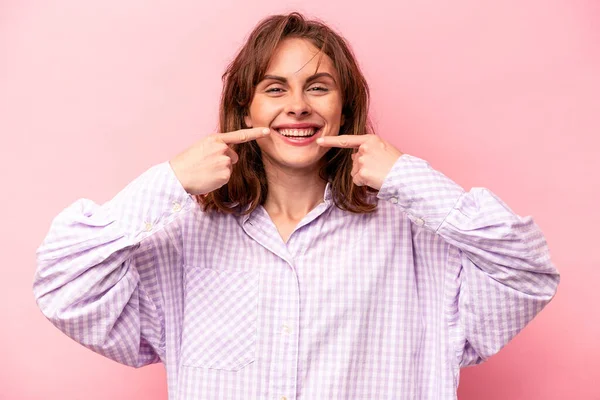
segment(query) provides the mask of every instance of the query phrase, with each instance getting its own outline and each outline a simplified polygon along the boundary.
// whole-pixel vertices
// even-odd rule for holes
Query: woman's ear
[[[340,126],[343,126],[345,122],[345,117],[342,113],[341,118]]]
[[[252,122],[250,116],[246,115],[244,115],[244,121],[245,125],[249,128],[251,128],[253,127]]]

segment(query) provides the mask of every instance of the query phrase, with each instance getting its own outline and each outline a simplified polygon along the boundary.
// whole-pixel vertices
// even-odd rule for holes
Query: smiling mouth
[[[276,129],[278,133],[279,133],[283,136],[290,138],[298,139],[309,138],[313,136],[319,132],[322,128],[313,127],[315,128],[297,129],[290,129],[286,128],[282,129]]]

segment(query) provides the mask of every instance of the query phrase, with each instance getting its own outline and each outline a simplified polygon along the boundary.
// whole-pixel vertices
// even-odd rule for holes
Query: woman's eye
[[[328,90],[329,89],[325,87],[315,86],[308,89],[310,91],[316,91],[327,92]],[[280,93],[284,91],[282,88],[271,88],[264,91],[267,93]]]

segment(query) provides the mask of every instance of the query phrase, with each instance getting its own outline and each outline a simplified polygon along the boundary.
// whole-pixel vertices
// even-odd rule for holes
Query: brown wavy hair
[[[286,15],[273,15],[262,20],[250,34],[245,44],[223,74],[223,87],[219,112],[219,132],[228,132],[246,128],[244,117],[247,113],[257,85],[265,75],[270,60],[278,44],[286,38],[299,38],[306,39],[319,49],[319,53],[329,56],[338,72],[343,103],[342,110],[345,120],[340,129],[339,135],[360,135],[375,132],[368,115],[369,99],[369,88],[352,51],[345,39],[319,20],[308,20],[297,11]],[[227,184],[207,194],[195,196],[204,211],[215,211],[247,214],[266,201],[268,185],[260,148],[254,140],[246,143],[232,145],[232,149],[240,156],[238,162],[233,165],[231,177]],[[351,173],[353,148],[331,148],[325,155],[323,164],[319,171],[320,178],[331,182],[332,201],[340,209],[356,213],[367,213],[375,210],[376,204],[371,197],[376,190],[367,186],[354,185]]]

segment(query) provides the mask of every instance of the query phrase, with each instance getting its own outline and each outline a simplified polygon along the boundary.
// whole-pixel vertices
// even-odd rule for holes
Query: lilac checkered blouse
[[[33,288],[39,308],[55,327],[86,347],[123,364],[137,367],[162,361],[167,369],[169,399],[456,399],[460,367],[477,364],[501,350],[554,296],[560,279],[542,233],[531,217],[520,217],[487,188],[475,187],[468,192],[419,157],[403,154],[394,165],[377,196],[378,210],[370,214],[355,214],[340,210],[332,202],[329,183],[324,194],[324,201],[305,216],[285,244],[263,207],[246,216],[207,214],[183,188],[167,161],[149,168],[102,206],[87,199],[79,199],[53,219],[49,232],[37,251],[37,268]]]

